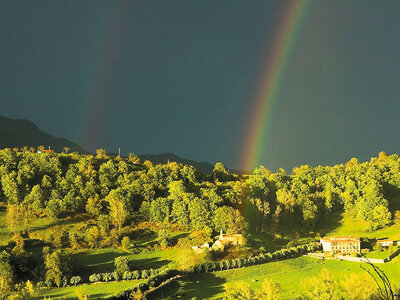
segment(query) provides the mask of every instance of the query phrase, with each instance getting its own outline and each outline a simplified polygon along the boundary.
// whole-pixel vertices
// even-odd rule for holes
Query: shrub
[[[231,260],[231,264],[232,268],[236,268],[237,267],[236,260]]]
[[[46,280],[45,283],[45,284],[49,289],[52,285],[52,281],[50,280]]]
[[[246,264],[246,259],[244,258],[240,258],[241,264],[241,266],[245,266]]]
[[[156,286],[156,284],[154,280],[150,281],[149,282],[149,287],[152,288]]]
[[[124,274],[125,271],[129,271],[129,262],[126,256],[122,256],[115,258],[114,264],[115,266],[115,271],[119,274],[121,275]]]
[[[229,260],[225,260],[224,263],[225,268],[226,268],[228,271],[231,265]]]
[[[101,275],[99,274],[93,274],[89,276],[89,281],[95,283],[93,282],[97,282],[101,280]]]
[[[225,291],[226,299],[256,299],[256,296],[254,291],[250,289],[250,285],[247,283],[243,281],[235,282],[235,284],[233,285],[226,285],[225,287]]]
[[[149,276],[149,271],[147,270],[143,270],[141,276],[142,279],[147,279]]]
[[[112,274],[110,273],[102,273],[102,277],[103,281],[107,282],[111,280],[112,280]]]
[[[297,247],[293,247],[289,249],[291,253],[293,256],[297,256],[299,253],[299,249]]]
[[[141,274],[138,270],[136,270],[132,272],[133,279],[134,278],[137,280],[140,278]]]
[[[168,232],[164,230],[160,230],[158,233],[158,238],[160,246],[164,248],[168,246],[169,246],[171,238]]]
[[[211,268],[212,272],[213,271],[217,270],[218,266],[219,265],[215,262],[213,262]]]
[[[117,272],[113,272],[112,275],[113,279],[116,281],[118,281],[120,278],[119,274]]]
[[[62,280],[62,286],[65,287],[66,287],[68,283],[68,279],[65,275]]]
[[[121,242],[121,245],[123,249],[129,249],[131,245],[131,241],[129,237],[127,236],[123,237],[123,238]]]
[[[122,277],[123,280],[127,280],[128,281],[132,279],[133,277],[133,276],[132,272],[126,271],[125,271]]]
[[[71,276],[70,283],[73,284],[75,286],[81,281],[81,277],[79,276],[73,276],[72,278]]]

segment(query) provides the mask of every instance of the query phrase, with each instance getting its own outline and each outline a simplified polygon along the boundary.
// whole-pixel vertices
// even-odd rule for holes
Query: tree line
[[[397,154],[389,156],[383,152],[368,162],[360,163],[354,158],[345,164],[313,167],[306,165],[294,168],[291,175],[281,168],[275,173],[261,166],[248,175],[240,175],[229,173],[222,163],[217,163],[212,174],[200,174],[194,167],[173,162],[154,166],[149,160],[142,163],[136,155],[130,154],[128,158],[107,155],[103,149],[94,155],[18,152],[8,149],[0,150],[0,200],[7,205],[7,224],[12,232],[28,232],[33,217],[61,218],[72,213],[87,213],[95,222],[91,229],[91,236],[103,236],[111,229],[119,230],[131,222],[151,221],[157,223],[173,223],[196,230],[240,232],[247,228],[258,231],[272,230],[281,224],[303,224],[305,228],[316,228],[321,220],[328,218],[335,212],[348,212],[358,219],[369,221],[372,230],[381,228],[389,224],[400,204],[397,199],[400,194],[400,160]]]
[[[272,253],[268,252],[256,256],[252,256],[247,258],[239,258],[227,260],[222,260],[218,262],[212,262],[208,261],[199,263],[194,266],[193,271],[197,273],[204,272],[209,272],[226,270],[244,267],[257,265],[280,260],[297,257],[311,252],[314,252],[321,249],[321,246],[314,243],[307,244],[299,245],[298,246],[285,249],[278,250]]]

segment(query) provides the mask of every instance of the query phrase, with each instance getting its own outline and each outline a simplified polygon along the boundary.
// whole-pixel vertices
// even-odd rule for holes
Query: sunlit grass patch
[[[77,291],[81,292],[81,294],[89,296],[89,299],[99,299],[126,289],[135,287],[146,280],[134,280],[130,281],[114,281],[106,283],[102,282],[91,284],[85,284],[79,285],[75,287],[71,286],[63,288],[59,288],[41,289],[39,295],[34,299],[43,299],[43,297],[50,297],[53,299],[77,299]]]

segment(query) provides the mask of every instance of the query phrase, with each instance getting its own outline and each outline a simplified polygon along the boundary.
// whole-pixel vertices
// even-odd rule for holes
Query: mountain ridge
[[[210,173],[212,172],[214,167],[215,166],[210,163],[206,162],[200,162],[188,159],[182,158],[171,152],[166,152],[168,153],[154,154],[142,154],[138,155],[142,161],[148,160],[156,164],[164,164],[168,162],[168,161],[172,161],[188,165],[191,165],[196,168],[199,172],[206,173]]]
[[[89,152],[77,144],[63,137],[56,137],[42,130],[35,124],[31,121],[26,119],[12,119],[0,115],[0,148],[5,148],[22,147],[26,146],[35,148],[41,145],[45,146],[60,152],[66,147],[70,148],[70,151],[75,151],[79,153],[87,153]]]
[[[46,147],[49,147],[57,152],[63,151],[64,147],[69,147],[71,152],[77,152],[81,154],[88,154],[91,153],[79,145],[63,137],[56,137],[44,131],[31,121],[27,119],[12,119],[0,115],[0,148],[12,148],[16,147],[20,148],[25,146],[37,148],[40,144]],[[200,162],[193,160],[180,157],[174,153],[170,152],[155,154],[140,154],[138,155],[142,161],[148,160],[155,164],[164,164],[170,161],[172,161],[195,167],[199,172],[206,173],[213,173],[214,165],[208,162]],[[230,170],[231,172],[240,173],[239,171],[234,170]]]

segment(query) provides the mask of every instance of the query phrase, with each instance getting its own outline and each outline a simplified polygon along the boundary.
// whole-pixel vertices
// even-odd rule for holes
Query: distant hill
[[[26,119],[12,119],[0,116],[0,148],[25,147],[23,146],[35,147],[42,145],[46,147],[50,147],[57,152],[61,152],[64,147],[69,147],[71,152],[78,152],[83,154],[88,152],[77,144],[70,141],[64,138],[57,138],[39,129],[37,125]]]
[[[213,171],[214,165],[211,164],[207,162],[199,162],[179,157],[173,153],[165,153],[161,154],[146,154],[138,155],[142,161],[148,160],[154,163],[155,164],[164,164],[168,162],[168,161],[181,163],[187,165],[191,165],[196,168],[199,172],[206,173],[210,173]]]
[[[0,149],[5,148],[11,148],[16,147],[20,148],[25,146],[32,147],[36,147],[43,144],[46,148],[50,147],[57,152],[62,152],[64,147],[69,147],[71,152],[77,152],[83,154],[88,154],[89,152],[84,149],[79,145],[61,137],[57,138],[43,131],[31,121],[24,119],[12,119],[0,116]],[[199,172],[206,173],[212,173],[214,166],[213,164],[206,162],[199,162],[179,157],[173,153],[164,153],[160,154],[143,154],[139,156],[142,161],[148,160],[156,164],[166,164],[169,160],[187,165],[191,165],[196,168]],[[239,173],[235,170],[230,170],[232,173]]]

